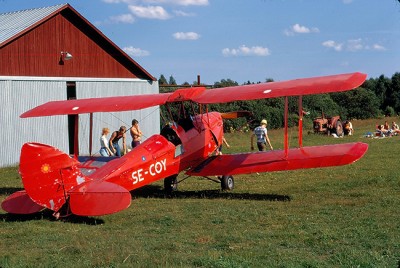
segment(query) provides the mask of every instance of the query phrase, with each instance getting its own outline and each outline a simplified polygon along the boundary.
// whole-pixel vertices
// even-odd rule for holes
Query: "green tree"
[[[176,81],[172,75],[169,77],[169,85],[177,85]]]
[[[398,72],[394,74],[391,79],[391,87],[393,103],[393,107],[394,109],[396,114],[399,114],[400,112],[400,73]]]
[[[239,84],[237,82],[230,79],[223,79],[219,82],[215,82],[214,85],[215,88],[219,88],[231,86],[238,86]]]
[[[322,116],[323,113],[325,117],[326,116],[332,116],[339,115],[344,112],[343,111],[340,107],[332,98],[330,94],[319,94],[315,95],[311,95],[303,96],[303,104],[304,110],[310,112],[310,117],[315,118],[313,117],[318,117]]]
[[[161,73],[159,80],[158,78],[159,85],[167,85],[168,83],[164,75],[162,74]]]
[[[341,116],[348,119],[365,119],[377,117],[379,113],[379,107],[380,105],[379,100],[373,92],[364,88],[357,88],[357,89],[349,91],[338,93],[331,94],[333,99],[337,104],[339,106],[343,108],[342,110],[347,112]]]

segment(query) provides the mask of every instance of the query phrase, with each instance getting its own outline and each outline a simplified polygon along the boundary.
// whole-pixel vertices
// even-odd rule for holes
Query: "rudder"
[[[67,201],[68,197],[67,192],[77,185],[90,180],[82,174],[78,167],[79,162],[57,148],[45,144],[37,143],[25,143],[21,149],[20,164],[19,172],[21,176],[23,184],[27,193],[32,200],[39,205],[57,212]]]

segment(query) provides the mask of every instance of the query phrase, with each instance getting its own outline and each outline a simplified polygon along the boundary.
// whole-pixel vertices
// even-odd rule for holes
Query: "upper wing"
[[[143,95],[121,96],[112,97],[94,98],[59,101],[52,101],[36,107],[20,115],[21,118],[45,116],[57,115],[78,114],[98,112],[107,112],[122,111],[137,110],[150,107],[164,104],[168,99],[171,94],[169,93],[165,93],[163,94],[147,94]]]
[[[193,101],[204,104],[213,103],[220,103],[244,100],[249,100],[280,97],[287,96],[295,96],[345,91],[353,89],[361,85],[366,80],[366,74],[360,73],[352,73],[348,74],[344,74],[309,78],[298,79],[279,82],[273,82],[239,86],[214,89],[205,91],[204,93],[194,98]]]
[[[203,87],[196,87],[184,89],[179,89],[172,93],[151,94],[127,96],[82,99],[61,101],[52,101],[36,107],[22,114],[20,118],[57,115],[76,114],[99,112],[107,112],[136,110],[164,104],[169,102],[173,102],[189,100],[203,104],[214,103],[221,103],[242,100],[249,100],[287,96],[294,96],[344,91],[353,89],[361,85],[366,80],[366,74],[358,73],[336,75],[310,78],[299,79],[279,82],[273,82],[213,89],[207,90]]]
[[[226,154],[211,157],[198,166],[186,172],[188,175],[201,176],[226,175],[245,174],[259,172],[266,172],[313,168],[317,168],[350,164],[361,158],[366,152],[368,148],[368,144],[359,142],[357,143],[352,143],[295,148],[288,150],[287,157],[284,150],[277,150],[265,152],[233,154],[231,155]]]

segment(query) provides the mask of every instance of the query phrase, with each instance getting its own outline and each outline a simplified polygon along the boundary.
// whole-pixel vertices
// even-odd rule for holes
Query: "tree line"
[[[375,118],[386,116],[394,116],[400,114],[400,73],[396,72],[391,78],[382,75],[377,78],[369,78],[358,88],[350,91],[335,93],[312,95],[303,96],[303,109],[310,114],[303,119],[306,127],[312,125],[312,119],[321,115],[328,116],[334,116],[339,115],[342,120],[366,119]],[[249,101],[238,101],[229,103],[213,104],[208,106],[210,111],[228,112],[237,111],[248,111],[252,113],[252,117],[224,121],[225,131],[231,131],[244,130],[255,127],[261,119],[267,119],[269,128],[282,128],[284,123],[284,98],[274,98]],[[295,126],[298,120],[298,97],[289,97],[289,126]],[[177,89],[177,85],[175,80],[172,75],[167,80],[162,74],[159,79],[160,92],[171,92]],[[239,85],[238,82],[228,79],[223,79],[212,86],[216,88]],[[197,82],[190,83],[186,82],[179,86],[186,86],[197,85]],[[264,82],[273,82],[274,80],[269,78]],[[166,113],[166,109],[162,107],[161,113]],[[244,84],[255,84],[249,81]]]

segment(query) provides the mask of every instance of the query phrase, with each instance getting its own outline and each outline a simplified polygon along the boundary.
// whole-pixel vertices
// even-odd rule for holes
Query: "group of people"
[[[383,137],[385,136],[389,136],[398,135],[400,132],[399,126],[393,121],[390,127],[389,124],[386,120],[385,123],[382,125],[377,125],[377,127],[376,131],[378,135]]]
[[[121,126],[120,128],[112,133],[110,139],[107,141],[107,137],[110,132],[109,128],[103,128],[100,140],[100,154],[103,156],[112,156],[114,155],[120,157],[127,152],[126,139],[126,135],[127,129],[125,126]],[[132,139],[131,145],[132,149],[139,145],[141,141],[143,135],[140,129],[138,120],[134,119],[132,121],[132,125],[129,130],[131,135]],[[118,142],[122,139],[122,151]]]

